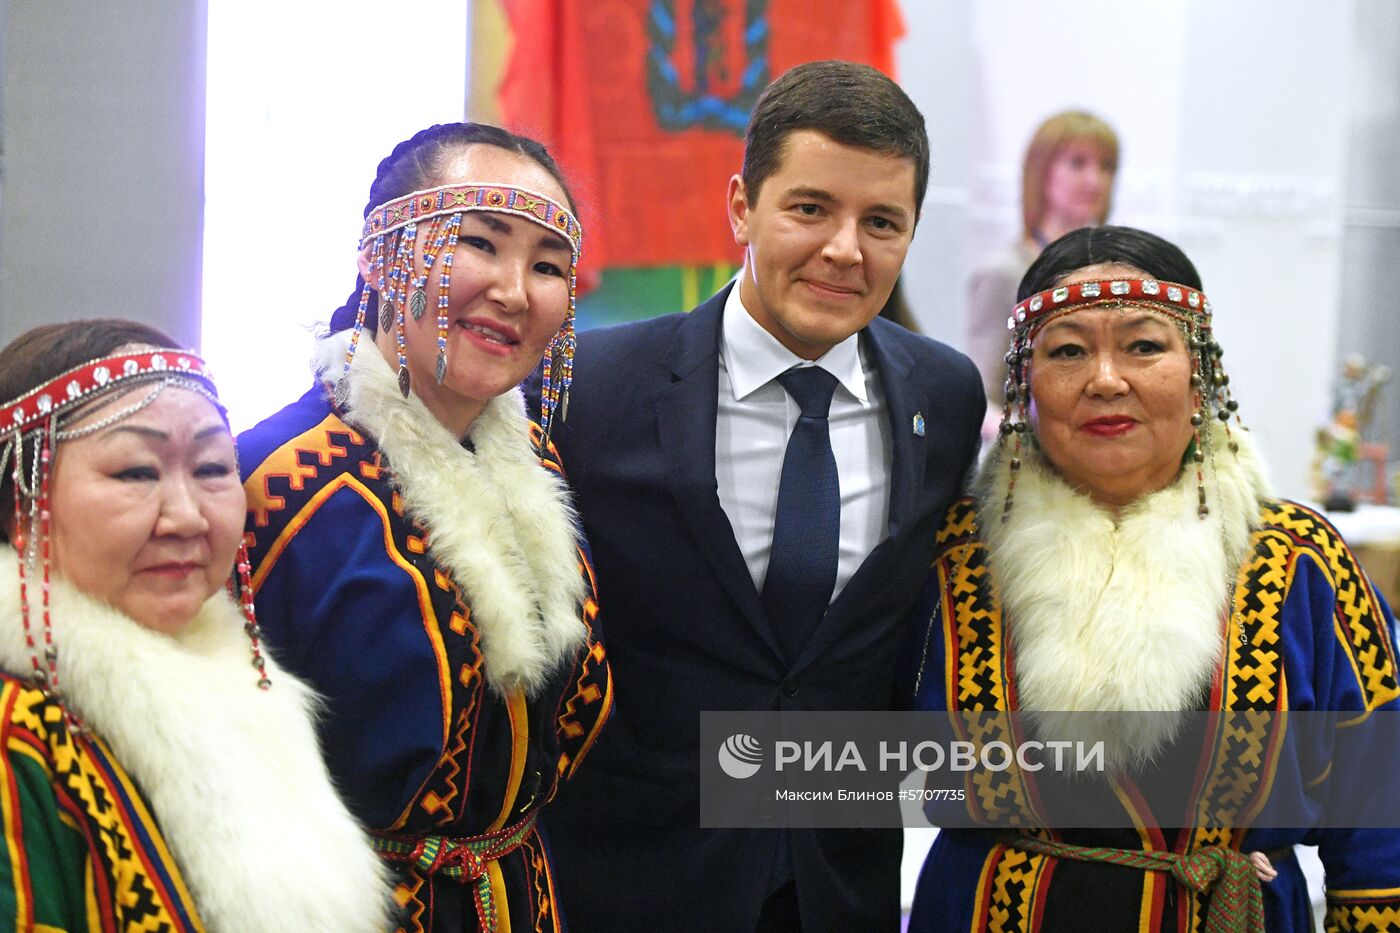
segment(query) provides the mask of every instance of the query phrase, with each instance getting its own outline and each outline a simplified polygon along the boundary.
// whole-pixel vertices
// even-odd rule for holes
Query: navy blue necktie
[[[793,663],[827,610],[837,577],[840,524],[840,495],[837,468],[830,440],[828,413],[838,379],[818,366],[789,370],[776,378],[802,410],[786,447],[781,474],[771,552],[761,600],[787,661]]]

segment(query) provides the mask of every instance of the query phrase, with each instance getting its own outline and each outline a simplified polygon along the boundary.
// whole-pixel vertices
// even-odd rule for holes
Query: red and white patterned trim
[[[1209,326],[1212,309],[1203,292],[1183,285],[1152,279],[1114,279],[1079,283],[1047,289],[1017,304],[1007,322],[1008,329],[1013,331],[1021,327],[1034,328],[1051,316],[1072,308],[1108,302],[1158,305],[1175,317],[1186,318],[1204,326]]]
[[[95,394],[108,391],[121,384],[135,384],[153,377],[179,377],[197,381],[216,397],[217,392],[206,364],[200,357],[187,351],[164,349],[155,351],[121,354],[88,362],[68,371],[12,401],[0,407],[0,441],[25,432],[36,425],[77,407]]]

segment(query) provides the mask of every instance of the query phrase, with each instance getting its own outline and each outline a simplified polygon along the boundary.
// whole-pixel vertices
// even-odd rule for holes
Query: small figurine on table
[[[1372,426],[1381,388],[1392,376],[1386,366],[1369,366],[1360,354],[1351,354],[1344,360],[1341,378],[1337,384],[1330,423],[1318,430],[1312,477],[1315,495],[1328,511],[1351,511],[1360,497],[1380,504],[1388,500],[1384,473],[1389,451],[1385,444],[1365,441]],[[1375,488],[1363,490],[1364,477],[1360,475],[1359,464],[1364,460],[1377,464]]]

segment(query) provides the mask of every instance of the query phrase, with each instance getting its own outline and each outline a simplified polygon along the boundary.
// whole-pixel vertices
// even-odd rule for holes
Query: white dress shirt
[[[757,590],[761,593],[769,564],[782,466],[788,440],[801,411],[775,377],[797,366],[820,366],[838,379],[829,414],[830,438],[840,480],[840,534],[837,579],[832,596],[833,601],[873,549],[887,535],[892,447],[884,395],[878,375],[860,350],[858,335],[850,336],[813,363],[796,356],[756,322],[744,308],[736,282],[723,309],[719,362],[718,412],[716,422],[716,474],[718,494]]]

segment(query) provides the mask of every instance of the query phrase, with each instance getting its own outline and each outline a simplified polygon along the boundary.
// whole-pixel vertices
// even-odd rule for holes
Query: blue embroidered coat
[[[1318,513],[1292,502],[1266,501],[1262,505],[1234,584],[1231,608],[1225,623],[1224,652],[1211,682],[1206,710],[1351,711],[1363,719],[1370,711],[1400,709],[1392,615],[1341,538]],[[1273,933],[1312,930],[1312,912],[1304,877],[1291,847],[1296,843],[1317,846],[1327,872],[1327,930],[1400,931],[1400,830],[1323,828],[1327,794],[1368,792],[1354,783],[1357,773],[1298,774],[1285,743],[1260,748],[1261,759],[1225,755],[1201,760],[1199,785],[1173,802],[1193,812],[1252,811],[1285,799],[1293,812],[1317,812],[1317,826],[1297,828],[1159,829],[1154,826],[1187,823],[1137,792],[1131,779],[1117,780],[1113,792],[1136,829],[1058,830],[1052,838],[1074,844],[1189,853],[1210,845],[1270,853],[1279,876],[1263,885],[1266,929]],[[1005,931],[1200,931],[1208,902],[1161,872],[1047,857],[1008,846],[991,830],[941,830],[921,874],[910,931]],[[927,710],[1000,711],[1019,709],[1014,653],[997,577],[978,529],[977,502],[969,497],[953,505],[939,533],[937,554],[923,595],[923,654],[915,704]],[[1031,812],[1041,791],[1036,776],[1014,769],[970,778],[965,793],[973,809]],[[1218,747],[1214,735],[1202,748]]]
[[[594,625],[597,611],[587,550],[574,536],[555,451],[541,448],[538,427],[525,420],[517,392],[491,403],[461,446],[438,429],[416,398],[400,399],[389,367],[362,341],[347,403],[337,406],[323,384],[238,438],[250,506],[247,528],[259,622],[282,663],[311,683],[327,700],[321,733],[331,771],[353,811],[373,833],[409,852],[410,862],[398,862],[402,930],[507,929],[553,931],[562,925],[545,835],[530,821],[578,767],[608,715],[612,694],[608,668]],[[471,857],[442,858],[443,841],[490,834],[518,836],[518,844],[499,858],[484,858],[475,881]],[[530,545],[534,527],[503,544],[509,526],[532,507],[549,513],[554,540]],[[555,578],[522,603],[533,618],[496,618],[528,586],[542,554],[555,564],[538,573]],[[558,489],[557,504],[525,501],[543,489]],[[535,646],[511,646],[524,632]]]

